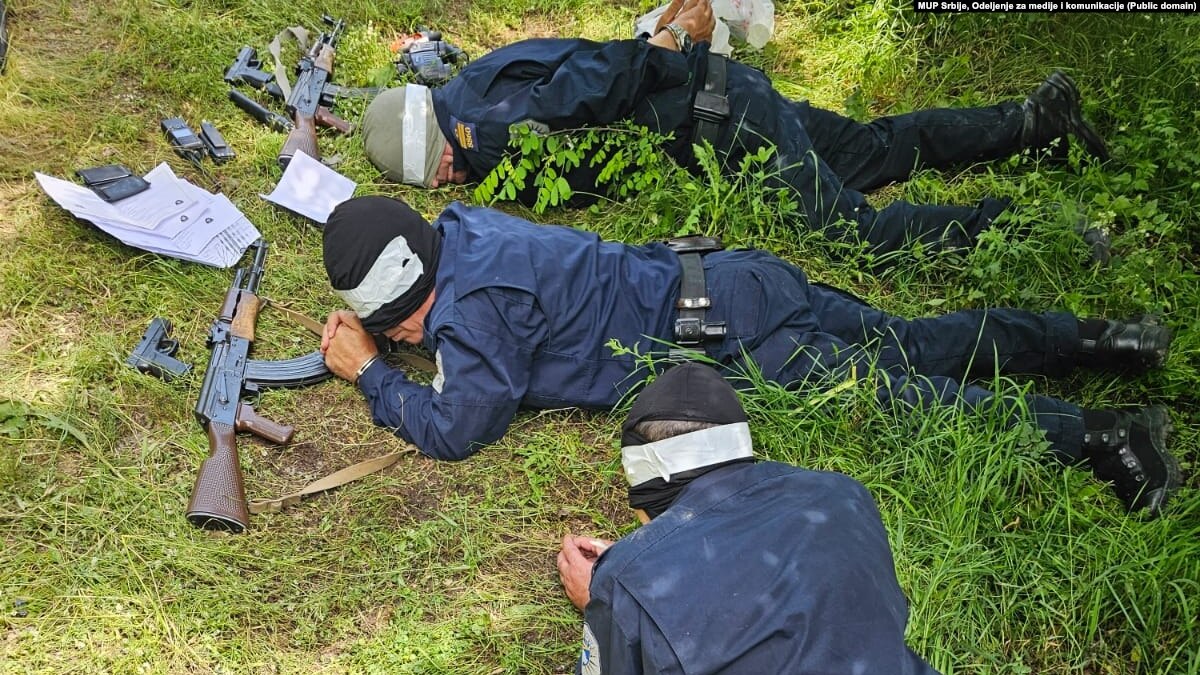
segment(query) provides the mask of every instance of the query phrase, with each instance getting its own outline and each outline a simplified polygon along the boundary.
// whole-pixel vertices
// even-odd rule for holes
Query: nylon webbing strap
[[[260,309],[272,307],[319,337],[323,336],[324,328],[323,324],[308,316],[291,308],[287,305],[269,298],[260,296]]]
[[[725,334],[724,322],[710,323],[703,320],[711,303],[707,291],[703,263],[703,254],[723,249],[721,241],[716,238],[700,236],[689,236],[670,240],[665,243],[678,255],[681,267],[680,284],[680,294],[676,304],[677,313],[674,328],[674,339],[679,346],[687,348],[699,347],[706,341],[722,338]]]
[[[285,101],[291,96],[291,89],[287,74],[287,69],[282,65],[281,50],[282,41],[290,36],[296,40],[302,54],[308,52],[309,38],[309,32],[304,27],[294,26],[282,30],[269,45],[268,49],[274,59],[274,70],[275,78]]]
[[[679,257],[681,268],[680,297],[677,303],[677,317],[675,325],[675,340],[681,346],[690,347],[700,345],[703,337],[701,326],[707,309],[711,303],[706,293],[702,256],[698,253],[681,253]]]
[[[249,501],[248,507],[250,514],[259,514],[267,512],[277,512],[287,507],[296,505],[307,496],[329,490],[390,467],[403,455],[415,451],[410,445],[406,450],[393,452],[349,466],[310,483],[294,493],[273,499],[258,499]]]
[[[710,53],[708,56],[705,83],[702,91],[698,92],[693,104],[693,143],[699,143],[703,140],[716,147],[721,125],[730,115],[730,108],[726,92],[726,82],[727,60],[722,56]]]

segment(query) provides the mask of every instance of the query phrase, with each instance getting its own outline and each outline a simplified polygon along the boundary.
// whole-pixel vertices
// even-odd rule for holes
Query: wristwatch
[[[671,33],[681,53],[685,54],[689,53],[692,47],[692,40],[690,34],[678,24],[672,22],[667,24],[663,29]]]

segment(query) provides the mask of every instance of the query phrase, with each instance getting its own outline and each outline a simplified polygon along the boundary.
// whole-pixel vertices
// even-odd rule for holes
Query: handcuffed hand
[[[654,28],[653,34],[656,34],[675,18],[683,4],[685,0],[672,0],[657,22]]]
[[[359,368],[378,353],[374,339],[363,327],[354,311],[340,310],[331,314],[327,320],[322,337],[321,351],[324,356],[326,365],[334,374],[343,379],[353,382]]]
[[[462,184],[466,182],[467,178],[467,170],[455,170],[453,167],[453,150],[451,145],[447,142],[444,147],[443,154],[436,172],[430,184],[430,188],[436,188],[443,185],[452,184]]]
[[[590,599],[589,587],[595,562],[603,552],[612,545],[612,541],[568,535],[563,538],[562,547],[557,558],[557,565],[562,583],[568,599],[581,611],[585,608]]]
[[[713,13],[710,0],[683,0],[677,13],[670,22],[676,23],[687,32],[694,42],[710,42],[715,28],[715,17]]]

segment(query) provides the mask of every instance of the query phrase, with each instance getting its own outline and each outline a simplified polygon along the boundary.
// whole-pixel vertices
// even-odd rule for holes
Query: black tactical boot
[[[1106,230],[1100,227],[1091,227],[1086,225],[1081,229],[1077,230],[1081,236],[1089,251],[1088,261],[1091,266],[1108,267],[1111,260],[1111,239]]]
[[[1060,71],[1054,71],[1026,100],[1023,105],[1025,117],[1021,140],[1023,146],[1031,148],[1045,148],[1050,146],[1055,139],[1060,139],[1058,150],[1061,156],[1065,156],[1067,134],[1072,134],[1080,140],[1089,154],[1103,161],[1108,160],[1108,153],[1103,139],[1083,118],[1077,89],[1072,79]]]
[[[1098,480],[1109,482],[1129,512],[1145,509],[1148,516],[1155,517],[1161,514],[1171,493],[1180,485],[1180,471],[1177,461],[1167,450],[1167,437],[1172,428],[1167,411],[1163,406],[1151,406],[1134,410],[1089,410],[1084,413],[1086,427],[1083,452]]]
[[[1107,267],[1111,259],[1111,239],[1107,231],[1102,227],[1091,225],[1083,205],[1078,203],[1057,203],[1051,205],[1051,210],[1060,217],[1072,221],[1074,231],[1081,236],[1089,251],[1089,265]]]
[[[1149,314],[1133,320],[1115,321],[1088,319],[1080,321],[1080,344],[1076,356],[1076,364],[1085,367],[1104,369],[1135,374],[1163,366],[1167,358],[1172,337],[1169,329],[1158,324],[1157,319]]]

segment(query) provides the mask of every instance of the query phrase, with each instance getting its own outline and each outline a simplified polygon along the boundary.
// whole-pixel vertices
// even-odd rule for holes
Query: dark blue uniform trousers
[[[943,169],[1010,156],[1022,148],[1023,111],[1017,102],[972,109],[935,109],[881,118],[866,125],[779,95],[764,76],[735,76],[736,71],[749,68],[730,61],[728,88],[732,114],[719,135],[717,145],[728,153],[729,163],[735,167],[743,154],[766,144],[775,144],[777,174],[770,179],[771,186],[791,188],[809,229],[822,231],[831,239],[840,239],[849,228],[879,252],[893,251],[914,241],[954,248],[969,246],[1009,204],[1008,200],[984,198],[976,206],[935,206],[896,201],[878,210],[868,203],[863,193],[909,178],[916,169]]]
[[[746,265],[735,260],[756,252],[728,252],[722,258],[733,263],[726,272],[720,262],[709,266],[711,297],[736,299],[732,303],[714,303],[710,321],[728,321],[729,337],[710,354],[726,364],[742,362],[745,354],[767,379],[795,388],[807,383],[825,387],[847,379],[852,371],[860,381],[875,365],[877,397],[884,406],[919,407],[937,404],[978,408],[999,403],[1013,422],[1027,414],[1044,431],[1056,457],[1067,464],[1080,460],[1083,437],[1082,411],[1073,404],[1039,395],[999,399],[988,389],[967,383],[970,379],[1022,373],[1061,377],[1072,370],[1079,337],[1075,316],[1063,313],[1036,313],[1013,309],[964,310],[930,318],[907,319],[876,309],[837,289],[807,282],[802,270],[778,261]]]

